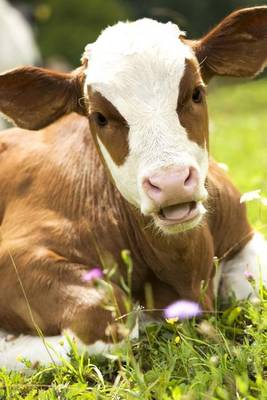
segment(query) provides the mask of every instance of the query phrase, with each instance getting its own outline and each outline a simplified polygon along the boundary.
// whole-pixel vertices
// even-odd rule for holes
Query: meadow
[[[212,400],[267,400],[267,292],[261,286],[258,301],[233,303],[231,307],[223,310],[217,305],[214,313],[203,315],[202,319],[182,322],[176,321],[164,321],[147,325],[141,332],[138,340],[127,343],[124,347],[108,357],[91,357],[78,354],[74,342],[72,346],[71,361],[64,361],[62,366],[37,367],[30,375],[0,370],[0,399],[17,400],[15,399],[40,400],[72,399],[83,400],[105,399],[148,400],[195,400],[199,399]],[[232,178],[242,193],[261,189],[259,198],[247,203],[250,219],[256,228],[267,236],[267,79],[227,86],[218,86],[211,89],[208,98],[210,118],[211,142],[211,153],[217,161],[226,165]]]

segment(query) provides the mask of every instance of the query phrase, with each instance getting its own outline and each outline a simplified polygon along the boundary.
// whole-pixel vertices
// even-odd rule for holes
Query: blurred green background
[[[264,4],[266,1],[261,0],[255,1],[247,0],[133,0],[18,0],[9,2],[21,10],[32,22],[37,40],[40,47],[44,64],[48,60],[56,58],[68,63],[72,67],[77,66],[84,48],[86,44],[94,41],[103,28],[120,20],[131,20],[142,17],[151,17],[163,21],[172,21],[178,24],[180,28],[188,32],[188,36],[196,38],[204,33],[230,12],[237,8]]]

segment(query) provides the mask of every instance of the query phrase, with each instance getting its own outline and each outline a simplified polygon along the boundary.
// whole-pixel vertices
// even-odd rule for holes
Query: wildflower
[[[199,304],[195,302],[184,300],[180,300],[173,303],[167,307],[164,311],[164,316],[169,319],[172,318],[177,318],[181,320],[188,319],[200,315],[202,312],[201,308]]]
[[[103,273],[101,269],[98,267],[94,267],[96,268],[93,268],[84,274],[82,278],[84,282],[88,282],[98,280],[96,279],[101,279],[103,277]]]
[[[214,365],[214,366],[218,366],[219,362],[219,357],[216,355],[214,355],[210,357],[210,363]]]
[[[180,340],[180,336],[176,336],[174,340],[175,344],[179,344],[181,339]]]
[[[250,299],[250,303],[254,306],[258,306],[263,303],[261,301],[260,299],[261,298],[259,298],[254,295],[254,297],[253,295]]]
[[[171,325],[172,325],[176,324],[174,323],[178,321],[178,320],[177,316],[176,318],[170,318],[168,319],[167,317],[166,322]]]
[[[213,340],[217,341],[218,337],[218,334],[216,330],[211,323],[205,320],[204,320],[198,325],[197,330],[201,335],[210,339]]]
[[[258,199],[261,199],[261,190],[259,189],[254,191],[244,193],[241,197],[240,199],[240,203],[242,203]]]
[[[250,281],[254,280],[254,276],[253,275],[250,271],[246,270],[244,271],[244,275],[248,281]]]
[[[229,170],[229,166],[226,164],[222,162],[218,163],[217,163],[220,168],[226,172],[230,171]]]

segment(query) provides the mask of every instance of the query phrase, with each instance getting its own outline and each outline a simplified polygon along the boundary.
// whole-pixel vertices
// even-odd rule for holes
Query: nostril
[[[197,172],[195,168],[191,167],[188,170],[187,176],[185,180],[184,181],[184,186],[188,187],[189,186],[195,185],[197,182]]]
[[[147,192],[160,193],[161,191],[161,189],[153,183],[152,183],[151,179],[147,178],[143,181],[143,187]]]
[[[191,169],[189,169],[188,174],[184,182],[184,184],[185,186],[189,184],[190,184],[191,177],[192,173],[191,175]]]

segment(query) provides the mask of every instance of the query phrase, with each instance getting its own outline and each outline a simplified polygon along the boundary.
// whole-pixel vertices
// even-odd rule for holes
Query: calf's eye
[[[194,103],[201,103],[202,99],[202,92],[200,88],[195,88],[192,95],[192,99]]]
[[[102,113],[98,112],[94,113],[94,117],[93,115],[95,121],[98,126],[103,127],[107,125],[108,124],[108,120],[107,119]]]

